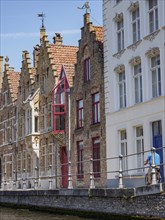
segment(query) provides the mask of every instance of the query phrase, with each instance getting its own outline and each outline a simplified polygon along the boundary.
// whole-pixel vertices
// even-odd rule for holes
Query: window
[[[5,163],[4,164],[5,168],[6,178],[11,178],[13,173],[13,158],[12,154],[9,154],[4,156],[4,161]]]
[[[47,124],[50,129],[52,126],[52,105],[53,104],[49,103],[48,108],[48,120]]]
[[[86,82],[90,80],[90,58],[88,58],[84,60],[84,81]]]
[[[32,174],[33,168],[32,170],[33,164],[32,155],[28,153],[27,154],[27,171],[30,177]]]
[[[149,29],[150,33],[151,33],[157,30],[158,28],[158,4],[157,0],[150,0],[148,1],[149,7]]]
[[[34,123],[35,129],[34,127],[34,132],[38,132],[38,116],[36,116],[34,117],[34,121],[35,125]]]
[[[97,136],[97,138],[94,138],[93,141],[93,167],[94,177],[100,177],[100,140]]]
[[[15,139],[15,133],[16,127],[14,125],[14,119],[12,119],[11,122],[11,138],[13,142]]]
[[[96,93],[92,95],[92,110],[93,124],[100,122],[100,93]]]
[[[66,109],[66,96],[67,90],[69,87],[66,76],[64,70],[61,72],[60,79],[60,80],[56,87],[54,88],[53,93],[53,129],[54,133],[64,133],[65,131],[65,127]],[[51,110],[51,103],[50,103],[48,111],[49,117],[48,122],[49,128],[51,125],[51,116],[52,118]]]
[[[119,80],[118,84],[119,88],[119,98],[120,108],[122,108],[126,107],[126,88],[125,75],[125,71],[121,72],[119,74]]]
[[[21,134],[23,138],[25,134],[25,114],[23,112],[21,115],[21,127],[22,125],[21,130]]]
[[[41,159],[42,157],[42,162],[41,171],[45,172],[46,170],[47,163],[46,158],[46,145],[42,145],[42,155]],[[44,173],[43,172],[43,174],[44,174]]]
[[[160,62],[160,56],[158,55],[156,56],[151,58],[151,70],[152,86],[152,97],[156,97],[161,95],[161,77]]]
[[[4,143],[7,143],[8,137],[8,131],[7,126],[7,122],[5,122],[4,125]]]
[[[4,105],[6,106],[8,103],[8,92],[6,90],[4,93]]]
[[[128,166],[127,155],[127,137],[126,130],[122,130],[121,132],[120,130],[120,141],[121,153],[123,156],[123,160],[122,167],[124,172],[129,172],[126,170],[128,170]]]
[[[26,123],[27,121],[26,126],[26,133],[29,134],[31,133],[32,129],[32,113],[31,109],[28,109],[27,112],[26,119],[27,117]]]
[[[78,143],[77,141],[77,150],[78,162],[77,160],[78,164],[78,169],[77,167],[78,171],[78,178],[83,178],[84,170],[83,166],[84,154],[84,146],[83,141],[79,141]]]
[[[143,132],[143,128],[141,125],[140,127],[136,127],[136,141],[137,157],[137,168],[141,168],[137,170],[137,172],[141,172],[144,171],[144,147]]]
[[[20,150],[18,153],[18,157],[17,161],[18,159],[17,170],[18,174],[21,174],[22,166],[22,153]],[[20,148],[21,150],[23,146],[21,144]]]
[[[117,48],[118,52],[122,50],[124,47],[124,27],[123,18],[121,18],[117,23]]]
[[[49,144],[47,148],[48,148],[48,153],[47,158],[48,162],[47,167],[48,165],[48,169],[50,169],[50,165],[53,165],[53,145],[51,144]],[[52,168],[53,168],[53,167],[52,166]]]
[[[44,131],[46,128],[46,107],[44,107],[46,106],[42,107],[42,124],[43,126],[42,127]]]
[[[77,128],[82,128],[83,126],[84,121],[83,116],[83,100],[81,99],[82,100],[78,100],[77,103]]]
[[[42,78],[42,92],[41,90],[42,93],[46,91],[46,77],[45,74]]]
[[[140,22],[139,11],[139,7],[134,11],[132,13],[132,29],[133,39],[133,43],[134,43],[140,39]]]
[[[22,157],[22,171],[23,173],[25,169],[26,172],[27,164],[27,154],[26,150],[23,150]]]
[[[135,99],[135,103],[143,102],[142,101],[142,78],[141,67],[141,63],[139,64],[134,66],[134,89]]]

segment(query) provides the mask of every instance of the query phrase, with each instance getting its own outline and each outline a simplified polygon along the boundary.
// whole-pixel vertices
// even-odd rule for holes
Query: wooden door
[[[66,147],[62,147],[61,150],[61,165],[62,181],[62,186],[63,188],[67,188],[68,186],[68,157],[66,149]]]

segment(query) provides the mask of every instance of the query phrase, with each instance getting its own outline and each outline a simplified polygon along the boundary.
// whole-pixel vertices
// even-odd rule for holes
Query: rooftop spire
[[[86,9],[86,13],[88,13],[88,10],[91,11],[89,4],[89,2],[85,2],[85,3],[82,7],[78,7],[76,8],[83,10],[81,9]]]
[[[42,23],[42,24],[41,28],[45,28],[44,23],[44,17],[46,17],[44,13],[43,15],[43,11],[41,14],[38,14],[38,17],[41,17]]]
[[[38,17],[41,17],[42,23],[42,25],[40,29],[40,41],[42,44],[43,40],[44,35],[45,37],[46,31],[44,24],[44,17],[46,17],[44,13],[43,15],[43,11],[41,14],[38,14]]]

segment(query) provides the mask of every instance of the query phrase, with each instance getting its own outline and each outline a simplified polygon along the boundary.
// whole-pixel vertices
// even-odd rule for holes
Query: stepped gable
[[[23,51],[22,56],[23,60],[22,61],[22,68],[28,70],[25,72],[29,73],[30,78],[31,82],[31,84],[34,83],[36,72],[36,68],[33,67],[32,69],[31,64],[29,53],[28,51]]]
[[[93,26],[94,30],[96,34],[96,40],[102,42],[103,42],[103,27],[97,26]]]
[[[73,85],[73,77],[75,74],[75,65],[73,64],[65,64],[64,66],[66,77],[67,75],[67,79],[70,87],[74,86]]]
[[[68,78],[71,78],[69,77],[70,73],[72,76],[74,73],[74,69],[73,71],[74,65],[75,63],[76,65],[76,61],[78,48],[77,46],[73,46],[57,45],[50,44],[50,57],[52,60],[52,62],[55,66],[56,70],[58,74],[59,75],[61,71],[61,66],[64,65]]]
[[[17,98],[18,90],[20,75],[20,73],[18,72],[12,71],[8,70],[10,71],[7,71],[7,75],[9,84],[10,92],[11,92],[11,96],[14,102]]]

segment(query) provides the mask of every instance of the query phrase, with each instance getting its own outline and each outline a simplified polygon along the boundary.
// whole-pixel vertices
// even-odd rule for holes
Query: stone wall
[[[3,205],[22,208],[27,208],[32,209],[52,212],[59,213],[90,217],[94,218],[95,217],[105,219],[109,219],[110,216],[117,216],[117,220],[124,217],[127,219],[131,216],[153,217],[160,218],[165,218],[165,194],[163,193],[165,190],[165,184],[160,184],[155,185],[137,188],[123,189],[84,189],[62,190],[48,190],[10,191],[0,191],[0,205]]]

